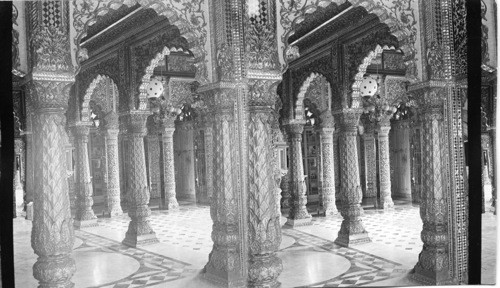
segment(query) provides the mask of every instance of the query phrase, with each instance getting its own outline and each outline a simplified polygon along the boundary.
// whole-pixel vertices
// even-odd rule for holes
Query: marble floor
[[[415,264],[422,247],[422,243],[419,236],[422,225],[419,214],[419,208],[403,201],[396,201],[396,208],[391,211],[382,211],[366,207],[362,220],[373,242],[350,248],[340,247],[334,243],[342,219],[340,215],[318,217],[313,213],[312,225],[293,228],[285,226],[282,230],[282,242],[277,255],[283,260],[283,271],[279,278],[283,287],[335,287],[358,286],[419,286],[409,278],[409,273]],[[160,242],[140,248],[131,248],[121,244],[128,226],[129,217],[125,215],[111,219],[99,217],[99,226],[75,231],[76,237],[73,254],[77,270],[72,279],[76,287],[111,287],[115,288],[150,287],[217,287],[203,279],[200,273],[206,263],[213,244],[210,236],[212,224],[208,206],[198,206],[181,202],[180,209],[172,212],[152,208],[151,224]],[[37,287],[37,282],[32,275],[32,265],[37,261],[30,244],[31,221],[15,218],[14,226],[15,278],[17,287]],[[496,246],[487,249],[490,255],[484,267],[490,275],[487,281],[494,281],[495,257]],[[496,217],[487,216],[489,236],[496,230]],[[488,238],[490,244],[497,241]],[[99,210],[96,206],[96,215]]]

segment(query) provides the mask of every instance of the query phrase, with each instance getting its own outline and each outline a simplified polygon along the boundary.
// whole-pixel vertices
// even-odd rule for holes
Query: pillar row
[[[149,111],[134,110],[129,112],[128,118],[129,124],[128,130],[130,142],[129,161],[130,166],[128,167],[127,176],[130,180],[130,187],[127,195],[128,199],[128,214],[131,218],[123,244],[129,246],[136,247],[158,242],[156,235],[149,223],[149,216],[152,214],[148,206],[150,198],[149,189],[147,185],[147,180],[144,145],[144,138],[147,132],[146,125],[146,120],[150,113]]]
[[[304,129],[305,121],[299,120],[291,120],[287,125],[289,140],[290,180],[291,207],[286,224],[292,226],[311,225],[312,216],[308,212],[306,206],[307,202],[305,178],[303,165],[302,148],[302,134]]]
[[[341,184],[340,188],[341,200],[341,214],[343,218],[342,224],[335,243],[342,246],[350,246],[371,241],[362,223],[361,217],[363,213],[363,209],[360,205],[362,198],[362,193],[360,185],[360,181],[357,150],[357,135],[359,118],[362,112],[352,109],[343,112],[338,116],[341,128],[339,143],[340,147],[340,174]]]
[[[77,174],[77,193],[75,222],[74,224],[77,229],[97,226],[97,218],[92,209],[93,201],[93,192],[92,181],[90,176],[90,172],[88,150],[88,140],[90,127],[91,123],[80,122],[72,127],[76,145],[77,167],[76,166]]]

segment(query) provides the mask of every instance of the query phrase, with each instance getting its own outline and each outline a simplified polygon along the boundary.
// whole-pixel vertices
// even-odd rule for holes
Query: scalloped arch
[[[203,84],[208,82],[207,78],[206,57],[205,45],[207,36],[206,28],[208,25],[206,22],[204,12],[201,6],[202,1],[198,1],[198,4],[194,3],[189,6],[189,9],[199,9],[195,11],[185,11],[179,10],[179,6],[184,4],[179,1],[174,2],[161,0],[100,0],[95,10],[91,12],[93,6],[81,4],[74,0],[75,9],[74,14],[74,27],[76,31],[76,35],[73,42],[76,46],[76,58],[77,64],[80,68],[80,57],[84,58],[87,54],[86,49],[80,47],[80,42],[87,34],[88,27],[97,22],[97,17],[105,15],[111,10],[115,10],[119,8],[123,5],[130,7],[137,3],[146,8],[153,8],[159,16],[164,16],[168,19],[170,24],[178,27],[182,37],[187,41],[189,49],[195,58],[196,74],[195,78],[199,82]]]
[[[301,86],[298,94],[297,95],[297,99],[295,105],[295,118],[298,119],[303,119],[304,117],[304,111],[303,102],[305,98],[305,94],[309,88],[311,84],[314,79],[320,76],[322,76],[320,73],[312,72],[304,81]]]
[[[90,121],[90,106],[89,104],[92,98],[93,92],[94,94],[95,89],[100,82],[106,80],[111,80],[112,84],[118,87],[115,82],[112,78],[106,75],[100,74],[98,74],[92,81],[89,85],[85,92],[81,111],[81,121]],[[117,102],[119,98],[120,97],[116,97]],[[118,107],[118,105],[115,106]]]
[[[409,51],[413,50],[410,42],[405,40],[412,34],[408,30],[408,29],[399,24],[399,20],[395,18],[387,12],[387,10],[377,5],[374,0],[349,0],[353,7],[362,7],[369,13],[373,13],[379,18],[381,22],[386,24],[389,28],[391,34],[395,36],[401,45],[400,49],[407,55]],[[299,14],[292,22],[289,29],[285,29],[284,45],[283,55],[285,55],[290,48],[288,41],[289,37],[295,34],[296,27],[308,16],[317,10],[317,6],[323,8],[331,4],[342,5],[346,0],[321,0],[314,4],[309,5],[303,8],[302,15]],[[284,60],[287,65],[288,59],[284,56]]]

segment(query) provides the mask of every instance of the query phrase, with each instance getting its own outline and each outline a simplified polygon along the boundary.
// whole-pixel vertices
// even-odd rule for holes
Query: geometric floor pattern
[[[316,283],[309,284],[308,287],[336,287],[359,286],[369,285],[376,282],[398,277],[408,272],[411,268],[407,267],[403,267],[401,264],[352,248],[341,247],[328,240],[297,230],[289,228],[283,228],[282,234],[294,238],[295,242],[294,244],[279,251],[284,252],[291,249],[301,248],[305,249],[312,248],[316,251],[322,251],[338,255],[349,260],[351,265],[347,271],[330,279]]]
[[[378,243],[382,243],[407,252],[421,252],[423,244],[420,237],[420,233],[422,228],[422,222],[419,213],[419,207],[406,203],[395,200],[395,208],[387,211],[371,209],[364,209],[364,214],[362,217],[363,224],[373,242]],[[324,217],[312,217],[313,225],[327,229],[330,231],[339,231],[342,220],[342,215],[336,215]]]
[[[84,242],[73,251],[85,250],[85,252],[116,253],[134,258],[140,265],[139,269],[135,272],[127,277],[119,280],[97,286],[105,288],[121,288],[146,287],[177,280],[197,272],[199,270],[189,269],[190,264],[148,251],[138,248],[134,248],[126,246],[118,242],[90,233],[80,230],[75,230],[75,236]]]
[[[213,244],[211,237],[212,223],[209,206],[205,206],[183,205],[182,203],[177,211],[157,210],[153,210],[149,220],[150,224],[155,232],[157,237],[162,243],[166,243],[196,251],[203,252],[207,254],[212,250]],[[99,225],[119,231],[123,233],[127,231],[130,218],[126,213],[122,216],[111,218],[98,218]]]

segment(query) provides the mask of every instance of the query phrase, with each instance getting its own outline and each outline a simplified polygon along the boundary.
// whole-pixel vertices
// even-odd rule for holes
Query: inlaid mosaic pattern
[[[357,286],[368,285],[375,282],[385,280],[392,278],[399,277],[409,272],[410,267],[405,267],[398,263],[352,248],[340,247],[333,242],[307,233],[292,229],[283,229],[282,234],[294,238],[296,243],[280,251],[286,253],[286,249],[291,249],[302,246],[307,249],[307,246],[311,246],[317,250],[335,254],[343,257],[349,260],[351,264],[350,268],[345,272],[330,279],[316,283],[312,283],[307,287],[336,287]]]
[[[111,288],[146,287],[177,280],[200,271],[194,269],[190,269],[190,264],[138,248],[129,247],[115,241],[93,234],[80,230],[75,230],[76,237],[80,238],[84,243],[74,250],[85,249],[86,252],[100,252],[117,253],[131,257],[138,261],[140,265],[139,269],[134,273],[125,278],[98,286],[96,287]]]
[[[422,227],[422,222],[419,213],[419,207],[408,204],[401,205],[395,200],[396,205],[394,210],[385,211],[372,209],[374,210],[365,209],[362,217],[363,224],[368,232],[372,242],[385,244],[395,248],[403,250],[407,252],[412,252],[419,253],[422,249],[423,244],[420,238],[420,234]],[[332,231],[339,231],[342,220],[340,215],[335,216],[319,217],[313,217],[312,224]]]
[[[195,206],[181,205],[179,209],[175,211],[157,210],[153,210],[150,219],[150,224],[157,236],[160,242],[178,246],[208,254],[211,250],[213,246],[213,242],[211,238],[212,223],[210,215],[210,210],[209,206]],[[128,215],[124,214],[123,216],[112,218],[99,218],[99,225],[126,233],[130,219]]]

